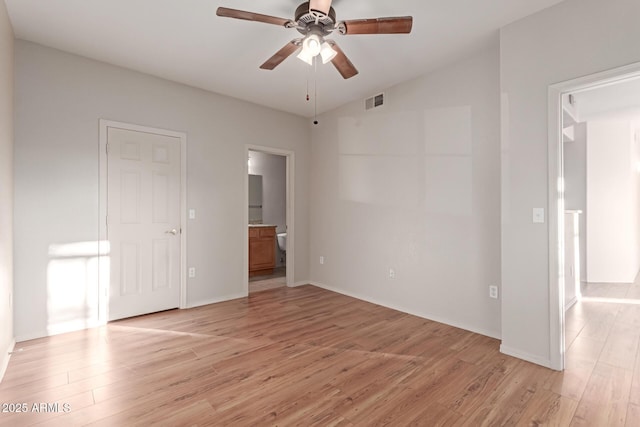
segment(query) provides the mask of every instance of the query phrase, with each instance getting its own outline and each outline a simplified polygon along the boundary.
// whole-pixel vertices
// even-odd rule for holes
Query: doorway
[[[246,289],[249,294],[291,286],[293,281],[294,244],[293,209],[293,169],[294,155],[291,151],[255,146],[247,146],[246,153],[247,163],[245,192],[246,190],[246,205],[245,213],[247,229],[246,250]]]
[[[601,361],[602,357],[618,357],[619,351],[606,345],[607,341],[615,342],[616,337],[609,334],[617,332],[614,327],[615,319],[624,307],[633,307],[640,303],[640,299],[621,297],[620,288],[609,284],[586,285],[580,281],[592,280],[598,268],[591,264],[590,274],[586,274],[586,262],[596,251],[587,256],[584,247],[585,227],[580,227],[580,222],[593,224],[596,212],[589,212],[585,195],[584,209],[575,209],[575,194],[570,194],[573,171],[565,169],[572,161],[570,152],[575,148],[565,143],[578,135],[573,132],[579,128],[578,134],[585,134],[586,125],[581,128],[574,126],[579,121],[567,114],[567,106],[585,94],[597,91],[610,91],[614,88],[633,81],[640,81],[640,64],[633,65],[554,85],[549,88],[549,234],[551,367],[558,370],[569,368],[583,371],[593,369],[598,362],[617,363],[610,360]],[[602,125],[598,123],[589,131],[594,139],[601,131]],[[605,152],[591,154],[591,158],[602,158],[603,153],[608,156],[610,147],[604,146]],[[630,154],[627,160],[630,174],[640,172],[632,169]],[[633,149],[632,133],[628,132],[629,147]],[[605,288],[613,291],[615,295],[600,294]],[[575,353],[581,353],[587,357],[575,358]],[[590,174],[591,182],[602,183],[600,177],[594,181]],[[596,313],[600,316],[589,319],[590,313]],[[575,303],[574,307],[565,313],[565,309]],[[611,224],[611,220],[606,220],[610,227],[618,224]],[[594,168],[592,164],[590,173],[594,174]],[[597,243],[593,248],[601,248]],[[581,258],[577,264],[575,258]],[[585,359],[589,359],[588,363],[583,363]],[[574,239],[579,234],[581,239]]]
[[[109,121],[100,121],[100,150],[101,170],[100,191],[101,237],[105,244],[101,254],[100,277],[100,317],[103,322],[185,306],[184,273],[186,228],[184,222],[186,158],[186,136],[180,133]]]

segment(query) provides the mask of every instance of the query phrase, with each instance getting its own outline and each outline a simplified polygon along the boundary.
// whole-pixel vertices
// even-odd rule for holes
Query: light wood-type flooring
[[[286,279],[286,267],[279,267],[275,269],[273,274],[265,276],[255,276],[249,278],[249,292],[250,294],[267,290],[283,287],[287,286]]]
[[[187,310],[165,312],[111,323],[99,328],[19,343],[0,388],[0,403],[50,403],[69,404],[69,413],[0,413],[0,425],[19,426],[35,424],[69,426],[92,424],[106,426],[160,425],[317,426],[547,425],[640,426],[640,372],[637,352],[640,321],[639,306],[625,303],[585,302],[571,310],[567,322],[572,331],[566,372],[560,373],[499,353],[499,341],[310,286],[259,291],[248,298]],[[627,287],[624,297],[628,297],[632,287]]]

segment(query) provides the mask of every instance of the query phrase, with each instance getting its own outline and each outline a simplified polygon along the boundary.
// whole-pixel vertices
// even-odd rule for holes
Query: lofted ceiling
[[[217,17],[215,11],[220,6],[250,11],[290,19],[301,0],[276,0],[260,2],[245,0],[5,0],[16,37],[69,52],[306,117],[314,115],[314,102],[306,100],[307,86],[312,97],[317,84],[317,111],[321,113],[357,99],[365,98],[393,85],[426,73],[450,62],[488,43],[500,27],[562,1],[558,0],[400,0],[393,1],[333,0],[338,20],[411,15],[415,18],[411,35],[332,35],[360,72],[357,76],[345,81],[331,64],[317,66],[317,71],[292,55],[273,71],[260,70],[259,66],[288,42],[299,35],[295,30],[262,23]]]

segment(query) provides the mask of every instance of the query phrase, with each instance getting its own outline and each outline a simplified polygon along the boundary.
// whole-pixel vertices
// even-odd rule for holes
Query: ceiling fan
[[[324,63],[331,61],[345,80],[358,74],[357,70],[334,40],[324,39],[335,30],[344,35],[365,34],[407,34],[411,32],[413,21],[411,16],[348,20],[344,21],[337,21],[335,11],[331,4],[333,0],[311,0],[303,3],[296,9],[293,20],[234,9],[219,7],[216,12],[217,16],[260,22],[282,26],[289,29],[295,29],[304,36],[294,39],[288,43],[274,55],[261,65],[261,69],[272,70],[295,52],[299,50],[298,58],[312,65],[315,57],[319,55]]]

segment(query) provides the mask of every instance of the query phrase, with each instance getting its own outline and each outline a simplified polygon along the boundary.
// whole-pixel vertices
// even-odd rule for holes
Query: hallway
[[[565,359],[566,371],[564,377],[554,385],[553,390],[565,396],[580,400],[580,404],[576,411],[576,415],[583,419],[592,421],[596,425],[626,425],[640,425],[640,359],[638,351],[640,339],[640,278],[632,284],[602,284],[582,283],[583,299],[566,312],[565,327],[566,354]],[[602,417],[608,414],[606,418],[593,417],[596,411]]]

